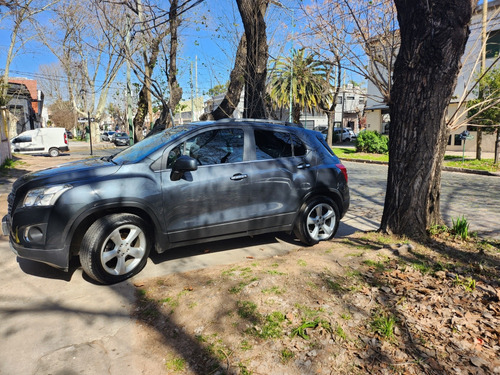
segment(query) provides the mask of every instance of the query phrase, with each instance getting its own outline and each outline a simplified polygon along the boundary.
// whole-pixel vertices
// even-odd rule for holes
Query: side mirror
[[[198,166],[198,162],[194,159],[185,155],[178,158],[175,162],[172,167],[172,171],[170,177],[171,181],[176,181],[180,180],[183,176],[185,172],[197,170]]]

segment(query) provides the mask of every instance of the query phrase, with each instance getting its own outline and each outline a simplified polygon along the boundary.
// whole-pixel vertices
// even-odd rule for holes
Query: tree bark
[[[167,33],[160,35],[152,41],[149,47],[151,55],[149,59],[145,50],[144,55],[144,60],[145,66],[144,71],[145,75],[144,79],[144,83],[139,93],[136,115],[135,115],[133,120],[134,126],[134,142],[137,142],[143,139],[142,132],[144,128],[144,121],[148,111],[148,109],[151,104],[151,78],[154,67],[157,62],[160,50],[160,46]],[[149,132],[149,126],[147,128]]]
[[[151,131],[148,136],[158,133],[174,125],[171,116],[171,109],[176,107],[182,97],[182,89],[179,84],[176,77],[177,71],[177,59],[178,37],[178,28],[180,21],[178,14],[178,0],[172,0],[171,2],[169,14],[170,29],[170,43],[169,58],[167,76],[170,92],[168,102],[161,97],[162,109],[159,117],[156,121]]]
[[[245,95],[244,102],[245,104],[244,117],[249,118],[258,118],[262,119],[266,118],[265,103],[265,96],[268,54],[268,48],[264,16],[268,5],[269,0],[236,0],[244,27],[247,43],[247,53],[245,83]]]
[[[482,129],[478,127],[477,130],[476,135],[476,158],[477,160],[481,160],[482,158],[482,137],[483,133]]]
[[[217,120],[231,117],[239,102],[245,82],[245,77],[247,53],[246,37],[244,33],[241,37],[237,50],[233,69],[230,75],[230,82],[228,86],[226,94],[224,98],[217,108],[216,108],[209,114],[204,114],[199,120],[205,120],[210,119]]]
[[[183,92],[177,80],[177,60],[178,38],[178,28],[180,21],[178,14],[178,0],[172,0],[170,8],[170,41],[169,62],[168,81],[170,90],[169,105],[169,112],[176,108],[182,97]],[[172,120],[170,116],[167,116],[168,120],[167,123],[167,127],[173,126]]]
[[[500,145],[500,127],[497,127],[496,132],[495,149],[494,160],[494,164],[498,164],[499,163]]]
[[[445,120],[445,113],[453,92],[460,66],[460,59],[463,54],[468,37],[474,0],[394,0],[397,8],[401,35],[401,46],[395,65],[391,94],[390,111],[391,117],[388,180],[383,214],[380,231],[416,238],[426,237],[428,227],[441,222],[440,203],[441,170],[448,135]]]

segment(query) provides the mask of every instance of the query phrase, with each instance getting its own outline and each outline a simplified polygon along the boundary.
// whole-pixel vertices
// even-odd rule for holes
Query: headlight
[[[29,191],[26,196],[23,203],[23,207],[40,206],[49,206],[54,205],[58,198],[66,191],[73,187],[70,185],[67,184],[63,185],[57,185],[48,187],[44,187],[35,189]]]

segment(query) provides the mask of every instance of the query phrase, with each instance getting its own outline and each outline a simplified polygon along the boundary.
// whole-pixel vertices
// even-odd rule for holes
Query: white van
[[[48,154],[52,157],[59,156],[61,152],[65,152],[69,151],[68,141],[66,131],[64,128],[39,128],[26,131],[18,135],[11,140],[11,151],[15,153],[28,154]]]

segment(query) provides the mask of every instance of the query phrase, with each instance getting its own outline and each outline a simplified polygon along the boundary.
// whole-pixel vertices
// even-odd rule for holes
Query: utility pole
[[[191,121],[194,121],[194,107],[193,88],[193,63],[191,60],[190,78],[191,99]]]

